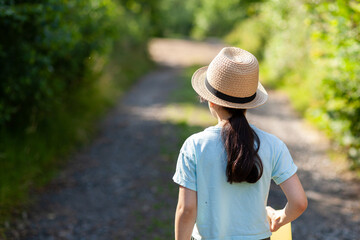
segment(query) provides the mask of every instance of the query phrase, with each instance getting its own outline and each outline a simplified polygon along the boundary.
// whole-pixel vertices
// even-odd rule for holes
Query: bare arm
[[[181,186],[180,185],[179,191],[179,195],[175,218],[175,240],[190,240],[193,228],[195,223],[197,212],[197,193],[194,191]]]
[[[273,232],[278,230],[282,226],[296,219],[306,210],[308,202],[307,203],[307,198],[297,174],[294,175],[282,183],[280,185],[288,201],[284,209],[280,210],[275,210],[271,207],[267,207],[267,212],[270,223],[270,230]]]

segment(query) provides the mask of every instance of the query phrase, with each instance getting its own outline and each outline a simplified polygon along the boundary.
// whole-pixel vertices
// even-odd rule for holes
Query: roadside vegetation
[[[350,1],[340,0],[336,1],[268,0],[256,6],[256,14],[239,23],[225,38],[228,43],[247,49],[256,54],[261,61],[261,77],[265,83],[275,88],[284,90],[290,97],[293,106],[309,120],[326,133],[332,139],[337,150],[346,154],[350,160],[352,169],[360,169],[360,73],[360,66],[357,61],[360,53],[360,4],[356,1]]]
[[[0,27],[4,33],[0,38],[0,66],[1,70],[0,91],[0,223],[12,216],[21,214],[23,208],[31,199],[32,192],[44,185],[51,179],[56,171],[66,161],[66,156],[81,145],[89,141],[96,132],[96,122],[133,82],[152,67],[147,52],[147,44],[150,34],[147,30],[147,19],[138,19],[132,12],[113,1],[46,1],[16,4],[12,1],[0,1]]]

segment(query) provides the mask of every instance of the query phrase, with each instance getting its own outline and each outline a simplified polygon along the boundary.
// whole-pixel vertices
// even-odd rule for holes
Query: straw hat
[[[246,109],[258,107],[267,101],[268,95],[266,91],[259,81],[259,67],[257,59],[250,53],[242,49],[234,47],[224,47],[212,61],[209,66],[203,67],[197,70],[192,77],[192,86],[199,95],[205,99],[218,105],[226,107]]]

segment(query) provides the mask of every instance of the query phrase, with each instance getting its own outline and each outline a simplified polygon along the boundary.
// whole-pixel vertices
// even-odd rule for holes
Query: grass
[[[19,216],[34,199],[32,194],[47,184],[64,164],[68,156],[82,145],[88,143],[97,131],[97,123],[99,119],[131,85],[137,78],[152,67],[152,63],[145,57],[144,50],[129,49],[126,53],[118,54],[120,50],[116,45],[112,55],[102,74],[95,74],[88,76],[99,79],[93,85],[82,88],[70,94],[67,102],[60,104],[53,109],[41,123],[30,127],[23,131],[17,130],[1,129],[0,136],[0,236],[13,217]],[[97,61],[101,62],[105,60],[98,57]]]

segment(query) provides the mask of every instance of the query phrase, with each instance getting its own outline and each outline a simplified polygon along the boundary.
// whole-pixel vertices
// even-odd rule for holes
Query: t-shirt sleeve
[[[186,141],[182,147],[179,154],[176,167],[176,171],[173,177],[173,181],[178,184],[194,191],[197,191],[196,172],[196,163],[195,154],[192,147],[189,143],[189,141]]]
[[[272,178],[277,185],[281,184],[283,182],[295,174],[297,170],[297,166],[295,165],[288,149],[284,143],[282,142],[280,149],[280,150],[276,155],[274,160],[272,174]]]

